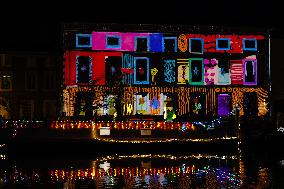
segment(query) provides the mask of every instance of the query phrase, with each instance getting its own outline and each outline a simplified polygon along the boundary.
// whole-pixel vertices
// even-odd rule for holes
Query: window
[[[250,39],[244,38],[243,41],[243,50],[250,51],[257,51],[257,40],[254,38]]]
[[[94,99],[93,102],[92,107],[93,105],[93,115],[100,115],[98,116],[107,115],[113,115],[117,112],[116,107],[117,95],[109,94],[107,95],[103,95],[98,98],[99,99]]]
[[[256,59],[244,59],[243,62],[243,71],[244,71],[243,75],[244,85],[257,85],[257,64]]]
[[[216,41],[216,49],[219,50],[230,50],[230,39],[228,38],[217,38]]]
[[[203,59],[201,58],[191,58],[189,59],[190,65],[190,84],[193,85],[204,85],[204,68]]]
[[[177,38],[175,37],[164,37],[163,40],[163,52],[177,52]]]
[[[29,90],[35,90],[36,88],[37,81],[36,74],[35,72],[26,72],[26,84],[25,82],[26,86],[26,89]]]
[[[244,107],[244,115],[247,116],[257,116],[258,114],[258,104],[257,93],[255,92],[245,92],[244,95],[243,105]]]
[[[55,90],[56,76],[56,72],[54,71],[47,71],[45,72],[44,73],[44,81],[43,79],[44,85],[44,89],[47,90]]]
[[[134,84],[149,84],[149,58],[143,57],[135,57],[134,68]]]
[[[76,83],[82,83],[87,84],[92,82],[92,58],[89,56],[77,56],[76,59]]]
[[[76,34],[76,47],[87,48],[92,47],[92,35],[90,34]]]
[[[147,93],[138,93],[134,95],[134,115],[138,114],[139,115],[149,115],[150,113],[150,109],[149,94]]]
[[[177,103],[175,103],[177,99],[177,98],[176,94],[173,94],[161,93],[161,104],[162,108],[161,106],[163,116],[165,120],[172,120],[171,115],[172,112],[173,114],[173,111],[177,109]]]
[[[12,64],[11,57],[7,56],[9,55],[2,54],[1,56],[0,54],[0,65],[7,67],[11,67]]]
[[[34,115],[34,101],[32,100],[24,100],[26,101],[22,101],[20,105],[20,117],[26,119],[32,119]]]
[[[105,65],[106,79],[106,83],[109,85],[113,85],[118,84],[121,80],[121,57],[115,56],[108,56],[105,60]]]
[[[231,107],[231,96],[228,94],[218,94],[218,115],[221,116],[229,116]]]
[[[44,100],[43,103],[43,116],[47,119],[54,119],[56,116],[56,100]]]
[[[221,60],[223,59],[219,60],[218,61],[218,70],[217,68],[218,74],[218,84],[221,85],[227,85],[231,84],[230,69],[230,64],[228,60],[225,59]]]
[[[136,51],[142,52],[149,51],[149,44],[148,44],[149,42],[148,37],[136,37],[135,43],[135,47]]]
[[[1,89],[12,89],[12,79],[11,75],[2,75],[1,78]]]
[[[45,65],[47,62],[47,58],[45,57],[36,57],[36,61],[37,65]]]
[[[203,54],[204,44],[204,42],[202,38],[191,38],[189,42],[189,50],[192,54],[193,53]]]
[[[164,81],[168,83],[174,83],[175,81],[175,74],[176,76],[175,69],[176,69],[175,64],[175,60],[164,60]]]
[[[120,36],[106,36],[106,47],[109,48],[121,48],[121,40]]]

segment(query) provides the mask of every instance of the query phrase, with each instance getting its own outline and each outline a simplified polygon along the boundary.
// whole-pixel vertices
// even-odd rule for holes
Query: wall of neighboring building
[[[4,118],[21,119],[36,119],[48,118],[55,119],[58,115],[60,104],[59,100],[60,98],[59,90],[61,82],[61,69],[59,56],[51,54],[43,53],[8,53],[10,52],[1,55],[6,57],[3,64],[6,69],[5,76],[10,74],[12,86],[10,90],[3,90],[2,87],[0,97],[7,100],[9,103],[9,115]]]

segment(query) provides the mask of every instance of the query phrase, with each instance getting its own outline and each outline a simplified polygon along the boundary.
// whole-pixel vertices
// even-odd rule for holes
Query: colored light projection
[[[177,52],[177,38],[175,37],[163,37],[163,52]]]
[[[216,49],[219,50],[230,50],[231,46],[230,45],[230,38],[217,38],[216,41]]]
[[[169,117],[169,113],[174,110],[174,102],[175,100],[172,94],[163,94],[162,98],[163,100],[163,115],[165,120]]]
[[[102,50],[123,51],[130,51],[134,52],[137,50],[144,50],[145,46],[146,45],[144,40],[138,40],[137,42],[137,39],[145,39],[142,37],[148,38],[150,34],[148,33],[133,33],[113,32],[92,32],[92,41],[93,47],[92,45],[92,50]],[[153,46],[153,50],[158,51],[156,52],[161,52],[161,48],[159,48],[156,43],[156,45],[151,44],[148,39],[147,44],[147,51],[150,43],[150,50]],[[154,36],[149,39],[152,39],[157,41],[161,40],[159,35],[151,34]],[[142,38],[137,38],[140,37]]]
[[[248,116],[257,116],[258,114],[258,106],[256,106],[258,100],[257,98],[257,94],[256,92],[253,92],[249,93],[244,93],[244,114]]]
[[[84,107],[88,106],[90,99],[77,99],[77,93],[86,91],[93,92],[93,103],[107,108],[100,108],[95,111],[97,115],[112,115],[115,111],[114,97],[108,96],[119,89],[115,87],[121,87],[124,92],[121,100],[121,115],[133,115],[137,114],[148,115],[163,115],[167,118],[170,111],[174,110],[180,116],[189,114],[198,116],[207,114],[226,116],[237,103],[240,107],[240,115],[245,115],[249,112],[245,101],[251,101],[257,104],[255,114],[260,116],[267,115],[268,109],[268,93],[265,81],[258,81],[257,77],[262,77],[263,73],[257,73],[257,62],[266,62],[265,57],[261,56],[261,52],[266,46],[264,41],[265,37],[261,35],[184,34],[168,33],[108,32],[98,32],[94,31],[89,34],[73,32],[72,42],[68,43],[64,56],[64,83],[66,87],[63,92],[64,103],[63,110],[68,116],[81,115],[88,115],[88,111],[83,111]],[[256,92],[256,97],[246,97],[245,93],[251,93]],[[176,108],[167,104],[170,99],[175,102],[170,104],[176,104]],[[123,86],[115,85],[122,80]],[[71,39],[70,35],[66,35],[66,39]],[[194,101],[198,101],[197,105],[193,105]],[[108,102],[113,105],[107,107]],[[244,52],[251,55],[245,56]],[[235,85],[246,85],[241,87]],[[196,99],[196,95],[201,97]],[[216,85],[223,85],[222,87]]]
[[[134,68],[134,84],[149,84],[149,58],[145,57],[135,57]]]
[[[178,84],[184,84],[189,83],[189,59],[177,59],[178,71]]]
[[[136,51],[141,52],[145,52],[149,51],[149,37],[144,36],[144,37],[137,36],[139,37],[135,37],[135,47]]]
[[[82,83],[86,84],[88,83],[92,83],[92,57],[88,56],[77,56],[76,59],[76,83]]]
[[[234,85],[242,85],[243,83],[243,65],[242,60],[230,60],[230,64],[231,76],[231,83]]]
[[[106,48],[109,49],[121,49],[121,36],[119,35],[106,35]]]
[[[122,75],[122,81],[124,85],[132,85],[133,83],[134,66],[134,56],[133,56],[129,54],[123,54],[122,61],[122,70],[121,68]]]
[[[192,94],[191,95],[191,117],[196,118],[198,118],[205,115],[204,112],[205,114],[205,98],[204,94],[200,93],[194,93]]]
[[[134,116],[135,114],[142,115],[149,115],[150,113],[150,109],[149,94],[145,94],[145,93],[143,94],[135,94],[134,97]]]
[[[153,84],[156,83],[155,78],[156,74],[157,76],[158,70],[157,68],[153,68],[152,70],[151,68],[151,77],[152,79],[151,80]]]
[[[217,64],[217,60],[215,59],[208,60],[210,59],[208,59],[204,59],[204,85],[212,85],[217,84],[218,79]]]
[[[114,115],[116,112],[116,106],[115,104],[117,97],[116,95],[109,94],[107,95],[102,95],[98,97],[100,98],[95,98],[93,102],[93,108],[94,106],[93,115],[101,116],[102,115]],[[97,107],[99,108],[94,108]]]
[[[178,37],[178,47],[181,52],[186,52],[188,48],[188,41],[186,37],[186,35],[182,34]]]
[[[107,85],[114,85],[118,82],[121,81],[121,57],[111,56],[107,57],[105,57],[105,63],[106,69],[105,67],[106,73],[106,81]]]
[[[243,38],[243,50],[246,51],[257,51],[257,40],[254,38],[246,39],[248,38]]]
[[[90,34],[76,34],[76,47],[79,48],[91,48],[92,46],[92,35]]]
[[[204,46],[204,40],[201,38],[190,38],[189,41],[190,39],[189,44],[189,52],[197,54],[203,54]]]
[[[228,116],[230,112],[231,100],[231,98],[229,94],[218,94],[218,100],[217,98],[218,104],[218,115],[221,116]]]
[[[256,59],[243,59],[243,81],[244,85],[257,85],[257,63]]]
[[[175,81],[175,60],[164,60],[164,80],[168,83],[174,83]]]
[[[230,85],[231,83],[230,71],[229,67],[230,68],[229,62],[230,61],[222,59],[224,60],[218,60],[218,85]]]
[[[243,105],[244,93],[256,92],[257,96],[258,112],[258,116],[262,116],[266,115],[269,109],[263,106],[268,106],[268,90],[262,87],[216,87],[212,88],[198,87],[156,87],[124,87],[124,96],[123,103],[124,115],[135,115],[136,113],[136,107],[142,107],[147,113],[150,106],[149,99],[153,99],[155,96],[160,102],[160,108],[164,109],[162,99],[164,98],[161,93],[167,96],[172,95],[173,101],[178,103],[174,103],[172,104],[177,105],[176,109],[179,116],[189,113],[192,109],[191,107],[192,103],[192,99],[191,94],[204,94],[207,98],[203,98],[204,104],[202,107],[205,107],[206,113],[215,114],[217,102],[217,93],[226,93],[231,95],[231,107],[234,108],[238,104],[240,108],[240,115],[244,115]],[[86,92],[93,91],[98,98],[105,93],[114,92],[116,91],[116,87],[108,87],[100,86],[86,87],[80,86],[82,87],[69,87],[64,90],[64,105],[65,111],[67,116],[74,116],[74,108],[76,96],[77,92]],[[140,94],[138,93],[150,94],[152,95],[148,97],[144,95],[144,100],[148,105],[142,103],[143,101],[141,101],[140,106],[136,106],[137,103],[139,105],[138,97],[134,95]],[[127,114],[126,113],[128,109],[129,113]],[[174,99],[173,97],[173,96],[177,95]]]
[[[203,59],[201,58],[191,58],[189,59],[190,65],[190,84],[193,85],[203,85],[204,83],[204,68]]]

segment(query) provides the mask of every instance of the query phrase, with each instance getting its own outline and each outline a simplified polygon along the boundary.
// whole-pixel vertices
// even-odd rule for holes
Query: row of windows
[[[189,38],[189,52],[194,53],[198,53],[202,54],[204,51],[204,39],[202,38]],[[139,37],[135,37],[135,50],[139,52],[148,52],[150,51],[149,47],[150,41],[149,37],[145,36],[137,36]],[[162,51],[165,52],[177,52],[177,37],[163,37],[162,44]],[[81,48],[91,48],[92,46],[92,35],[90,34],[76,34],[76,47]],[[122,43],[121,36],[115,35],[107,35],[106,38],[106,44],[105,48],[108,49],[120,49]],[[254,38],[243,38],[242,44],[243,46],[243,50],[248,51],[257,51],[257,40]],[[230,50],[231,48],[231,39],[229,38],[216,38],[216,50]]]
[[[150,97],[149,93],[136,93],[133,97],[133,101],[123,106],[123,115],[162,115],[166,119],[173,110],[178,111],[178,94],[159,93],[159,98],[154,97]],[[77,115],[84,116],[86,115],[87,111],[92,111],[93,115],[103,116],[104,115],[113,115],[117,112],[115,104],[118,95],[109,94],[100,96],[100,98],[87,99],[83,98],[82,94],[77,96],[76,103]],[[190,109],[189,113],[191,117],[206,115],[207,103],[206,99],[205,94],[201,93],[192,93],[190,97],[189,103]],[[229,116],[231,111],[233,107],[232,96],[230,93],[217,93],[215,103],[216,111],[219,116]],[[258,115],[258,110],[259,106],[254,105],[258,103],[257,94],[254,92],[250,93],[244,93],[243,98],[244,106],[244,111],[245,115],[249,115],[254,116]]]
[[[28,90],[33,90],[37,89],[37,74],[34,72],[26,72],[25,79],[25,88]],[[44,73],[44,79],[43,88],[46,90],[54,90],[56,85],[56,78],[54,73],[52,72],[48,72]],[[5,90],[11,90],[12,88],[12,76],[10,75],[2,75],[0,78],[0,89]]]
[[[18,55],[12,55],[0,54],[0,66],[11,67],[12,63],[14,65],[24,65],[28,67],[36,67],[37,65],[41,66],[43,65],[46,67],[54,67],[59,60],[57,57],[54,57],[38,56],[31,57]]]
[[[240,60],[224,60],[196,58],[182,59],[172,59],[162,60],[162,64],[155,67],[150,67],[150,59],[147,57],[134,57],[133,67],[123,68],[121,64],[119,64],[119,57],[113,57],[109,56],[106,60],[105,65],[105,75],[106,83],[111,85],[120,80],[125,84],[167,84],[179,84],[202,85],[228,85],[232,84],[241,85],[257,85],[257,60],[249,58]],[[90,84],[92,81],[92,67],[93,60],[87,56],[78,56],[76,64],[76,83],[83,84]],[[122,73],[126,69],[131,70],[132,74]]]

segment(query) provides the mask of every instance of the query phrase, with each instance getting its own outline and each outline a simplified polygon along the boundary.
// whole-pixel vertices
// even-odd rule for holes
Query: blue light
[[[92,47],[92,35],[90,34],[76,34],[76,47],[79,48],[88,48]],[[88,41],[89,39],[89,44],[79,44],[79,38],[89,38]]]
[[[121,47],[121,36],[115,35],[106,35],[106,48],[115,48],[120,49]],[[108,38],[117,38],[118,40],[118,44],[116,45],[112,45],[108,44]]]
[[[163,47],[163,52],[165,52],[165,48],[164,43],[165,45],[165,40],[174,40],[175,41],[174,46],[175,44],[174,48],[174,52],[177,52],[177,38],[175,37],[163,37],[163,42],[162,49]]]
[[[165,81],[169,83],[171,83],[175,82],[175,60],[164,60],[164,73]]]
[[[219,50],[230,50],[230,38],[217,38],[216,41],[216,49]],[[227,47],[219,47],[219,41],[227,41]]]
[[[249,38],[251,39],[245,38],[244,37],[242,42],[243,44],[243,50],[250,51],[257,51],[257,40],[254,38]],[[246,47],[245,42],[246,41],[250,41],[254,42],[254,47]]]
[[[149,84],[149,58],[145,57],[135,57],[134,62],[134,84]],[[146,59],[147,61],[147,71],[146,69],[147,75],[147,79],[143,81],[137,81],[136,78],[136,72],[137,70],[136,65],[136,61],[139,59]]]
[[[193,53],[202,54],[203,54],[204,50],[204,39],[202,38],[190,38],[189,43],[189,52]],[[196,52],[192,51],[191,46],[192,48],[191,42],[192,44],[192,40],[199,40],[201,43],[202,49],[201,47],[201,52]]]

